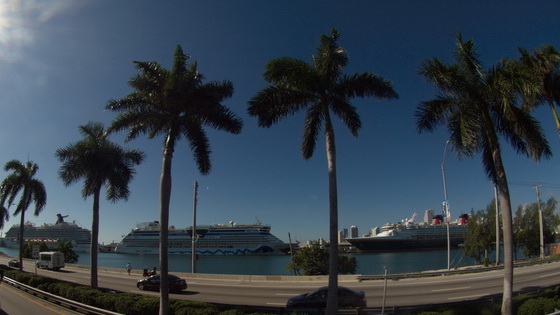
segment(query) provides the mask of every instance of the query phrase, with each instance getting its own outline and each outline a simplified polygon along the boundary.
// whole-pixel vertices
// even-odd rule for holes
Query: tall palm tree
[[[513,63],[503,62],[488,70],[484,70],[474,47],[474,41],[463,41],[460,33],[456,37],[455,64],[446,64],[435,58],[424,62],[420,73],[440,90],[436,99],[423,102],[418,106],[416,114],[418,131],[433,131],[439,124],[446,124],[450,134],[450,143],[459,156],[472,157],[480,152],[485,171],[490,180],[497,185],[502,213],[504,244],[504,280],[502,314],[512,314],[513,257],[512,214],[508,184],[500,146],[500,137],[508,141],[518,153],[522,153],[535,160],[551,156],[551,151],[538,122],[526,111],[521,108],[521,97],[534,91],[533,80],[524,75],[522,70]]]
[[[82,190],[83,199],[93,195],[93,204],[92,233],[90,249],[90,285],[93,289],[98,287],[97,267],[99,226],[100,195],[102,187],[106,187],[106,199],[115,202],[120,199],[128,199],[130,192],[127,186],[135,174],[134,165],[139,165],[144,157],[144,153],[136,150],[127,150],[112,142],[108,139],[108,135],[101,123],[90,122],[79,127],[83,139],[56,151],[56,155],[62,164],[59,171],[59,177],[67,187],[83,179],[84,183]]]
[[[560,53],[557,49],[550,45],[545,45],[538,49],[534,50],[532,56],[527,50],[520,48],[519,50],[521,54],[520,61],[523,65],[527,67],[528,72],[533,75],[538,84],[539,89],[537,101],[527,103],[531,108],[535,105],[547,103],[551,110],[560,136],[560,118],[556,107],[560,105]]]
[[[187,140],[195,158],[199,172],[203,174],[209,173],[211,169],[210,156],[210,147],[206,133],[202,127],[206,126],[236,134],[241,133],[242,121],[226,107],[220,103],[233,95],[233,86],[230,81],[202,83],[204,78],[197,70],[197,62],[188,64],[189,56],[185,55],[181,47],[177,46],[172,70],[167,70],[155,62],[134,62],[140,73],[132,78],[128,83],[135,91],[121,99],[110,101],[106,109],[121,112],[112,123],[111,130],[116,131],[128,129],[127,141],[146,133],[150,139],[160,135],[164,135],[162,170],[160,181],[160,265],[161,271],[160,314],[169,314],[168,278],[168,240],[169,208],[171,192],[171,173],[172,159],[176,143],[183,137]]]
[[[313,57],[313,64],[308,64],[301,60],[285,57],[272,60],[267,64],[264,76],[271,85],[260,91],[250,100],[248,109],[249,115],[258,117],[259,127],[270,127],[281,119],[293,114],[300,110],[306,109],[306,118],[302,149],[303,159],[310,159],[314,153],[317,137],[323,126],[326,143],[329,180],[329,238],[330,242],[329,257],[329,285],[327,309],[328,315],[337,313],[338,259],[338,205],[336,169],[336,155],[334,131],[331,116],[333,114],[339,117],[356,138],[362,123],[355,107],[348,100],[355,97],[375,97],[385,99],[398,98],[392,87],[391,83],[370,72],[345,75],[341,72],[348,62],[346,51],[338,45],[339,32],[333,28],[330,35],[320,36],[321,43],[317,48],[317,55]]]
[[[24,234],[25,213],[31,204],[35,202],[35,210],[34,215],[38,216],[45,206],[47,199],[47,194],[43,183],[34,177],[38,170],[38,165],[29,160],[24,164],[17,160],[11,160],[5,164],[4,171],[13,171],[2,182],[0,186],[0,222],[2,226],[8,218],[8,209],[13,203],[17,196],[20,195],[19,201],[13,215],[20,215],[19,244],[19,261],[23,262]],[[23,271],[23,264],[20,262],[19,271]]]

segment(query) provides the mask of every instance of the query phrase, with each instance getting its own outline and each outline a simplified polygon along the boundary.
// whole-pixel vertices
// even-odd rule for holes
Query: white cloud
[[[35,40],[35,30],[54,18],[76,6],[79,2],[71,0],[53,0],[49,1],[39,0],[2,0],[0,3],[0,61],[15,62],[19,61],[22,57],[22,53],[26,47],[33,44]]]

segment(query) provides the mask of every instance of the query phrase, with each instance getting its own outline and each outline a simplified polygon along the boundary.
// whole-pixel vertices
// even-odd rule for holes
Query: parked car
[[[326,308],[327,300],[328,286],[324,287],[320,288],[315,291],[290,298],[287,303],[287,307],[295,308],[298,307],[321,308]],[[338,301],[339,307],[346,307],[365,308],[366,304],[365,293],[361,291],[359,292],[354,291],[345,287],[339,286],[338,289]]]
[[[13,267],[19,267],[20,265],[20,264],[19,260],[15,259],[12,260],[11,259],[8,263],[8,266]]]
[[[159,290],[160,286],[160,274],[156,275],[150,276],[144,279],[138,280],[137,287],[141,290]],[[187,284],[185,280],[174,275],[168,274],[169,292],[179,292],[187,288]]]

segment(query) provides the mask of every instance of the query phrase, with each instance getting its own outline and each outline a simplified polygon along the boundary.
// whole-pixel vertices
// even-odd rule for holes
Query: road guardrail
[[[394,274],[389,274],[385,277],[385,275],[356,275],[356,279],[360,281],[367,280],[384,280],[385,278],[389,279],[398,279],[418,277],[428,277],[446,275],[458,274],[473,273],[496,270],[503,269],[503,264],[498,266],[494,266],[475,268],[466,269],[450,270],[444,270],[425,272],[404,273]],[[522,262],[514,263],[514,267],[530,266],[531,265],[560,261],[560,258],[555,257],[541,260],[528,261]]]

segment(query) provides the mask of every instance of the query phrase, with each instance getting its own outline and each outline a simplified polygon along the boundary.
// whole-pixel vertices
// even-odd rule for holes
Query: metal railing
[[[388,279],[398,279],[418,277],[426,277],[457,274],[474,273],[503,269],[503,264],[498,266],[494,266],[474,268],[465,269],[449,270],[445,270],[429,272],[416,272],[410,273],[388,274],[386,277]],[[560,260],[558,257],[551,258],[540,260],[529,261],[514,263],[514,267],[519,267],[540,264],[544,263],[548,263]],[[356,275],[356,279],[360,281],[365,280],[384,280],[386,275]]]
[[[92,306],[81,303],[68,299],[38,289],[24,284],[7,277],[3,277],[2,281],[5,283],[24,291],[30,294],[43,299],[50,302],[58,305],[81,313],[95,315],[122,315],[122,314],[106,310]]]

